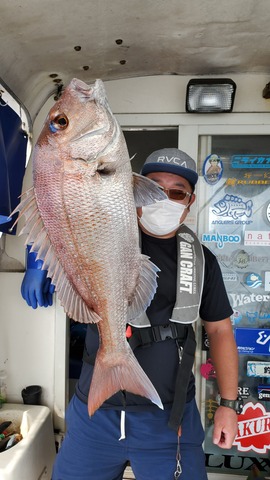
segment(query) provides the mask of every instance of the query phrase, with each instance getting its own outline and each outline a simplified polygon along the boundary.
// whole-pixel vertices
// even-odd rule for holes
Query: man
[[[141,173],[159,184],[169,198],[138,209],[138,220],[141,231],[141,249],[160,269],[156,294],[146,313],[151,326],[146,328],[127,327],[127,335],[136,357],[159,393],[164,406],[163,412],[146,398],[120,391],[105,402],[99,410],[89,419],[87,408],[87,400],[99,339],[96,325],[89,325],[87,329],[83,367],[76,388],[76,392],[67,410],[67,433],[54,465],[53,480],[121,480],[127,461],[131,463],[136,480],[171,480],[180,476],[181,480],[207,480],[202,446],[204,435],[199,413],[194,398],[195,392],[194,377],[191,372],[194,355],[194,336],[192,323],[201,317],[209,339],[211,356],[216,372],[220,395],[223,399],[215,414],[213,436],[213,442],[221,448],[230,448],[237,432],[237,415],[234,408],[237,397],[238,371],[238,358],[230,318],[232,313],[216,258],[207,248],[201,246],[195,234],[183,224],[191,206],[195,200],[194,188],[198,178],[195,161],[182,151],[172,148],[154,151],[146,160]],[[29,304],[34,297],[33,307],[37,305],[36,296],[42,297],[42,279],[34,294],[26,274],[22,291]],[[48,304],[48,284],[46,286],[43,304]]]

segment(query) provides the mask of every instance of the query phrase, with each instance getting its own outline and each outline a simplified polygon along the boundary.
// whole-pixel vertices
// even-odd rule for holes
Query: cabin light
[[[216,78],[214,79],[191,79],[187,85],[186,100],[186,111],[190,113],[217,113],[232,112],[236,88],[236,84],[233,80],[225,78]]]

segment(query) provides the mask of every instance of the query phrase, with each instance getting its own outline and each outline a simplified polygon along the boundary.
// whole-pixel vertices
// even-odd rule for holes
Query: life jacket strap
[[[139,346],[143,346],[144,347],[148,346],[152,343],[163,341],[167,339],[172,339],[180,341],[185,341],[187,334],[187,326],[177,323],[170,322],[169,324],[165,325],[154,326],[142,328],[131,327],[132,335],[127,339],[133,351]],[[127,327],[130,329],[130,326]]]
[[[186,401],[188,387],[193,365],[195,356],[196,345],[195,334],[193,329],[190,324],[188,327],[188,332],[187,336],[182,353],[182,357],[179,364],[176,381],[174,398],[170,416],[168,426],[177,432],[178,432],[182,422]]]

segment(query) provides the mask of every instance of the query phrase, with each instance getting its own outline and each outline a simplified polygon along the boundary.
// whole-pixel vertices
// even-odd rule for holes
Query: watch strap
[[[220,406],[224,406],[233,409],[238,414],[240,414],[242,412],[243,408],[243,401],[241,397],[237,397],[237,399],[235,400],[231,400],[225,399],[221,397],[220,400]]]

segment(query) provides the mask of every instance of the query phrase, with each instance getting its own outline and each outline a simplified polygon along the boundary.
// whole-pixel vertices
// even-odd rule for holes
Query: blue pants
[[[127,412],[125,418],[125,432],[126,438],[119,440],[121,434],[120,427],[121,411],[99,409],[90,419],[86,405],[74,396],[69,404],[66,415],[67,433],[55,461],[52,480],[121,480],[128,460],[131,464],[136,480],[173,480],[176,468],[177,434],[171,429],[167,425],[170,412],[159,410],[143,412]],[[202,445],[204,434],[195,400],[193,400],[186,405],[182,426],[182,432],[180,446],[182,473],[179,480],[207,480],[204,455]]]

